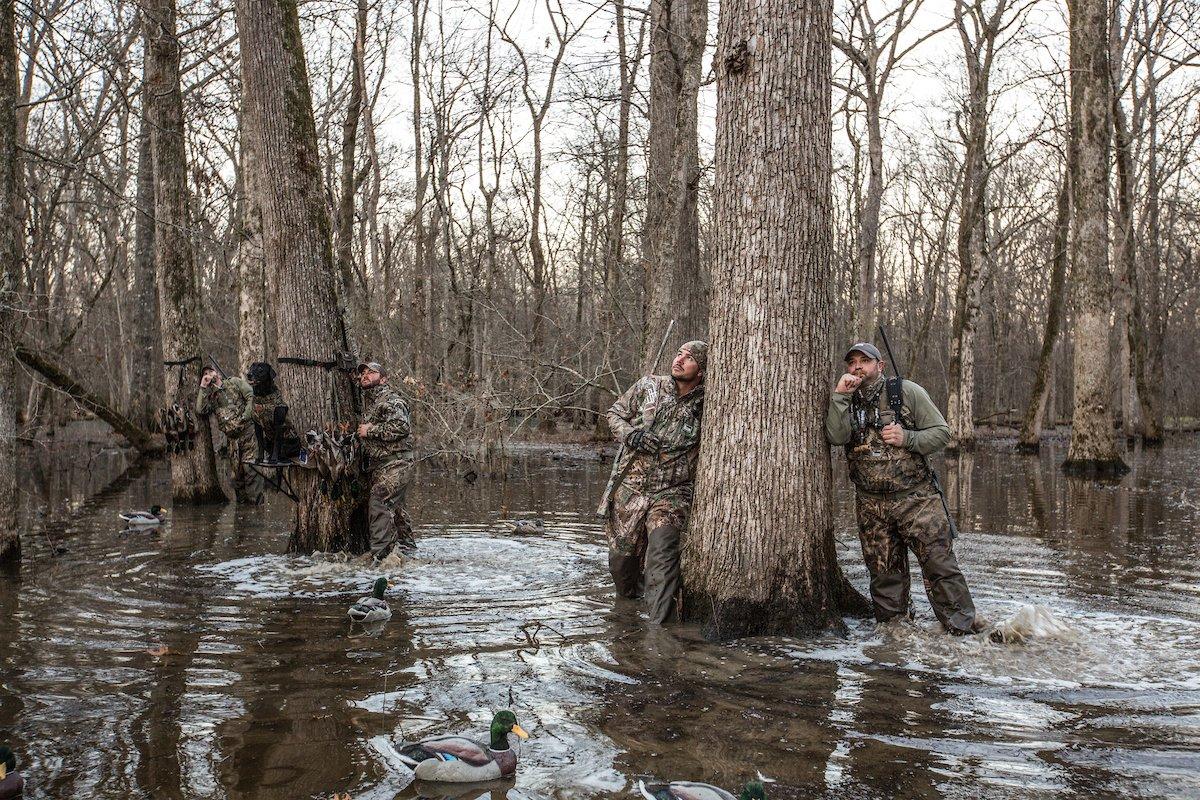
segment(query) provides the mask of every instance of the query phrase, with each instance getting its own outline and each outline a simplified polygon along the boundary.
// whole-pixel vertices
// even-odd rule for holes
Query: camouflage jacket
[[[369,468],[375,468],[402,460],[413,460],[413,447],[411,437],[411,412],[406,400],[385,383],[363,392],[364,410],[361,421],[373,427],[361,440],[365,452],[369,459]]]
[[[925,457],[945,447],[950,438],[950,430],[944,418],[921,386],[907,380],[903,381],[900,425],[906,430],[903,447],[892,446],[883,441],[880,428],[891,420],[884,382],[882,378],[869,385],[861,387],[850,395],[833,393],[826,419],[826,437],[831,444],[844,445],[851,479],[859,491],[876,496],[911,490],[929,479],[930,473]]]
[[[698,459],[705,384],[701,384],[682,397],[678,396],[675,381],[671,376],[651,376],[640,378],[608,410],[606,419],[615,438],[621,442],[635,429],[648,429],[662,440],[661,450],[655,455],[635,452],[624,447],[620,450],[597,512],[601,516],[607,516],[610,499],[618,485],[623,485],[652,497],[675,489],[690,493]]]
[[[214,386],[200,387],[196,402],[196,413],[201,416],[215,415],[220,430],[230,439],[236,438],[249,430],[253,411],[253,391],[248,382],[241,378],[235,376],[223,380],[220,387]]]
[[[274,408],[287,405],[284,400],[279,389],[275,388],[271,393],[264,395],[257,395],[253,396],[252,417],[255,424],[261,428],[264,438],[269,442],[274,442]],[[280,432],[281,441],[296,440],[297,435],[290,418],[286,418]]]

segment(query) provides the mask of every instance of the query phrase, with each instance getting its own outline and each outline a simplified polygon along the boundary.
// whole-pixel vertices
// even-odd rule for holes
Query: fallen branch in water
[[[21,344],[15,344],[14,351],[17,358],[27,366],[37,372],[53,386],[68,395],[83,407],[107,423],[143,455],[156,455],[162,452],[162,445],[154,441],[149,433],[134,423],[127,417],[106,403],[95,394],[58,366],[45,354]]]

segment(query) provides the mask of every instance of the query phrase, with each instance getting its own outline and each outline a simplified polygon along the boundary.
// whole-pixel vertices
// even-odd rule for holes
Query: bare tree
[[[676,320],[675,335],[683,340],[705,338],[707,325],[700,261],[698,204],[699,174],[697,103],[707,25],[707,0],[650,0],[650,72],[646,216],[643,250],[646,308],[642,371],[648,373],[658,368],[652,361],[672,319]]]
[[[831,308],[830,71],[831,2],[827,0],[732,0],[722,6],[718,34],[718,87],[715,204],[717,230],[710,324],[713,335],[695,507],[683,554],[686,618],[704,622],[709,635],[721,639],[758,634],[796,634],[839,626],[841,610],[852,595],[838,568],[832,535],[831,470],[822,417],[828,395]],[[787,359],[770,357],[786,347]]]
[[[296,0],[238,0],[236,7],[246,105],[250,113],[242,120],[261,171],[254,179],[262,215],[264,249],[277,315],[278,346],[281,356],[324,362],[334,361],[336,352],[348,349],[347,333],[338,308],[330,226],[323,198],[315,123]],[[293,551],[338,550],[364,553],[367,548],[365,525],[353,514],[359,501],[345,495],[336,500],[321,492],[316,479],[308,470],[293,470],[292,481],[298,495],[296,523],[289,546]],[[352,388],[343,375],[322,368],[280,363],[280,383],[289,390],[290,415],[301,432],[326,423],[350,422],[354,417]]]
[[[188,189],[183,102],[179,75],[181,50],[176,28],[175,0],[144,0],[143,6],[148,44],[145,85],[147,118],[151,126],[155,189],[155,255],[161,323],[162,351],[167,360],[179,364],[167,369],[165,404],[190,408],[200,373],[199,295],[191,240],[192,230]],[[211,428],[204,419],[200,421],[194,445],[170,455],[173,499],[177,502],[203,503],[225,500],[217,475]]]
[[[883,121],[887,88],[901,62],[918,46],[950,27],[948,23],[901,43],[925,0],[900,0],[888,9],[882,17],[876,19],[867,0],[854,0],[832,39],[832,44],[846,56],[859,78],[858,82],[845,84],[841,87],[861,102],[867,131],[867,186],[858,213],[855,266],[856,282],[856,300],[854,329],[858,338],[872,338],[876,326],[875,287],[877,282],[876,265],[881,207],[884,190],[883,157],[884,148]]]
[[[17,300],[16,288],[20,279],[19,242],[21,236],[18,193],[17,114],[18,89],[14,0],[0,0],[0,265],[0,334],[3,338],[0,351],[0,563],[19,561],[21,552],[17,514],[17,374],[13,343],[16,326]]]
[[[1108,254],[1109,201],[1109,165],[1112,123],[1111,81],[1108,0],[1070,0],[1071,131],[1075,156],[1072,189],[1072,265],[1074,341],[1074,409],[1070,447],[1063,468],[1069,472],[1087,474],[1120,474],[1128,469],[1116,451],[1109,398],[1109,382],[1112,285]]]

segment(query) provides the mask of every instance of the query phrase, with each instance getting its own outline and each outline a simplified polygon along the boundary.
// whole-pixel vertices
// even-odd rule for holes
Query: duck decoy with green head
[[[122,512],[118,515],[126,524],[129,527],[154,527],[160,525],[165,519],[164,509],[158,505],[152,505],[149,511],[130,511]]]
[[[515,775],[517,757],[507,738],[510,732],[523,739],[529,736],[518,724],[515,714],[507,709],[495,714],[490,727],[490,742],[486,745],[464,737],[444,737],[427,739],[417,743],[401,745],[398,755],[401,760],[412,768],[416,779],[441,782],[482,782]]]
[[[352,620],[365,623],[380,622],[389,619],[392,613],[384,595],[391,582],[385,577],[379,577],[374,581],[372,595],[361,598],[350,607],[348,614]]]

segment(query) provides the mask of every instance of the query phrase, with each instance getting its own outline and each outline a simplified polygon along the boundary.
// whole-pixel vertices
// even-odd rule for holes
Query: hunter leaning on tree
[[[691,507],[696,467],[698,460],[708,345],[698,340],[685,343],[673,360],[670,376],[648,375],[635,382],[610,408],[606,418],[615,438],[623,444],[597,512],[607,520],[606,528],[609,544],[609,564],[618,595],[633,599],[645,594],[652,624],[666,623],[676,608],[676,596],[680,590],[680,541]]]
[[[215,416],[218,427],[227,439],[219,450],[225,461],[238,504],[260,505],[264,498],[264,481],[260,474],[248,466],[245,462],[255,460],[257,446],[253,419],[254,407],[254,390],[245,379],[234,375],[226,380],[214,366],[206,366],[202,371],[196,403],[196,412],[199,417]]]
[[[879,622],[914,613],[911,600],[908,549],[912,549],[920,564],[931,606],[942,625],[955,635],[978,633],[988,627],[975,611],[971,595],[954,553],[949,518],[941,503],[926,457],[945,447],[951,435],[947,423],[921,386],[906,380],[902,383],[901,407],[898,420],[888,396],[882,356],[874,344],[858,342],[845,355],[846,368],[831,397],[826,419],[826,436],[831,444],[845,446],[850,475],[856,490],[856,509],[862,550],[870,576],[870,590],[874,615]]]

